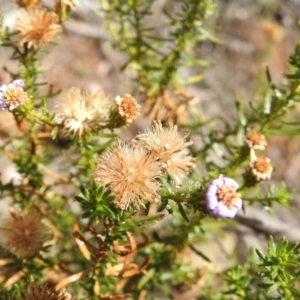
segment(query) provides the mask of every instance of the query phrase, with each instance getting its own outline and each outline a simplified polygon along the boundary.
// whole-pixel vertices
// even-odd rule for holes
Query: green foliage
[[[258,275],[263,280],[258,285],[262,288],[267,290],[268,294],[268,299],[297,299],[300,297],[300,293],[299,289],[295,287],[295,283],[299,280],[300,263],[299,260],[300,256],[297,250],[298,243],[289,243],[286,238],[282,238],[277,245],[274,242],[271,235],[268,242],[268,254],[264,255],[260,250],[255,250],[260,259],[258,265],[260,268]]]
[[[221,292],[213,294],[212,299],[216,300],[237,299],[253,300],[257,299],[261,300],[290,299],[299,299],[299,290],[296,286],[299,282],[299,252],[297,249],[298,243],[289,243],[284,237],[276,244],[270,235],[268,245],[268,253],[266,256],[262,251],[255,249],[258,256],[254,258],[253,255],[249,255],[246,263],[232,268],[222,274],[216,276],[222,275],[223,286]],[[208,284],[204,286],[202,296],[198,299],[210,299],[211,291]]]
[[[113,219],[115,216],[113,211],[109,208],[109,204],[115,199],[115,196],[111,195],[109,191],[105,191],[105,187],[97,185],[97,183],[93,182],[91,194],[87,188],[81,187],[82,196],[75,196],[75,199],[80,202],[81,206],[84,211],[82,217],[85,218],[95,218],[99,221],[102,215]]]
[[[160,16],[160,21],[165,29],[158,33],[152,24],[155,19],[152,9],[156,1],[145,1],[141,0],[129,1],[113,1],[101,0],[106,16],[109,28],[113,36],[115,45],[119,49],[126,54],[128,60],[122,68],[131,67],[137,74],[139,84],[145,88],[147,96],[152,97],[159,95],[170,85],[177,89],[184,83],[194,83],[202,79],[203,75],[195,75],[187,79],[179,78],[178,73],[178,69],[183,66],[197,66],[201,68],[208,66],[209,63],[195,57],[193,52],[194,48],[199,41],[210,40],[214,42],[219,42],[206,28],[209,23],[208,19],[215,13],[215,1],[211,0],[205,1],[191,0],[187,0],[176,3],[180,7],[180,11],[175,14],[173,14],[164,8],[164,15]]]

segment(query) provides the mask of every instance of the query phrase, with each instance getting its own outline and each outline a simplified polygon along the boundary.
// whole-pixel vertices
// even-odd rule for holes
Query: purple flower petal
[[[217,191],[217,188],[223,186],[224,184],[223,178],[225,177],[221,176],[220,177],[212,181],[211,181],[210,185],[212,185],[216,187],[216,189]]]
[[[206,206],[208,210],[213,214],[211,215],[228,218],[232,218],[236,215],[237,211],[241,210],[242,206],[242,199],[237,199],[236,203],[230,208],[221,201],[219,200],[217,195],[218,193],[218,189],[224,186],[230,187],[234,189],[238,189],[239,185],[236,181],[230,178],[222,176],[220,176],[220,177],[212,181],[211,182],[207,190],[206,195]]]
[[[239,184],[234,180],[230,178],[226,177],[222,177],[224,183],[223,184],[223,185],[230,186],[237,189],[239,188]]]
[[[21,90],[23,91],[18,91],[18,99],[14,99],[13,103],[10,102],[12,101],[7,101],[6,97],[9,97],[8,92],[8,90],[12,90],[12,91],[23,87],[24,86],[24,82],[22,79],[18,79],[13,81],[9,84],[0,86],[0,110],[3,110],[7,109],[11,111],[13,110],[24,103],[26,93],[25,93],[23,89]],[[8,102],[9,104],[6,103]]]
[[[225,205],[221,202],[219,202],[216,208],[212,211],[212,215],[221,217],[226,218],[234,218],[237,212],[237,210],[234,206],[232,209],[230,209]]]
[[[217,194],[217,190],[218,188],[216,184],[213,183],[215,182],[211,182],[211,183],[206,194],[206,205],[209,210],[213,210],[218,204]]]
[[[234,206],[234,208],[235,206],[238,211],[242,209],[242,200],[243,199],[239,198]]]
[[[21,79],[16,79],[18,80],[15,80],[11,83],[15,86],[13,87],[23,87],[24,85],[24,81]]]
[[[0,102],[0,108],[1,110],[5,110],[7,107],[7,106],[4,102]]]
[[[209,192],[206,196],[206,205],[207,209],[212,210],[217,206],[219,202],[217,198],[216,194],[212,194],[210,193],[209,195]]]
[[[8,86],[6,85],[2,85],[0,88],[0,92],[5,93],[8,88]]]

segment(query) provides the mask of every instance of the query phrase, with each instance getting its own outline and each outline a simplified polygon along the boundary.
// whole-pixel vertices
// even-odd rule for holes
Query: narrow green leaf
[[[268,261],[261,262],[259,265],[261,266],[270,267],[268,266],[273,266],[275,264],[273,262],[268,260]]]
[[[87,211],[82,214],[82,217],[83,219],[88,218],[93,214],[93,211],[91,210],[89,210]]]
[[[93,147],[93,152],[96,153],[102,152],[104,150],[110,147],[111,145],[114,141],[114,139],[112,139],[110,140],[105,143],[95,147]]]
[[[270,288],[273,284],[271,283],[258,283],[258,286],[262,288],[266,289]]]
[[[168,212],[169,214],[173,215],[174,213],[172,208],[168,203],[165,207],[165,208]]]
[[[211,262],[211,260],[199,250],[195,248],[191,245],[189,247],[198,255],[208,262]]]
[[[277,283],[273,284],[270,288],[269,286],[268,292],[271,293],[278,290],[279,286],[280,288],[280,283]]]
[[[104,198],[103,199],[103,203],[108,204],[112,202],[113,202],[113,200],[117,197],[113,195],[109,195],[111,196],[108,196]]]
[[[177,203],[179,210],[179,211],[181,215],[185,221],[189,222],[189,220],[185,212],[181,203],[179,202]]]
[[[108,138],[115,138],[119,137],[119,134],[113,133],[105,133],[101,132],[97,134],[99,137]]]
[[[268,256],[270,257],[275,255],[276,247],[276,246],[274,242],[273,236],[271,234],[268,240]]]
[[[289,253],[293,252],[296,248],[297,248],[298,244],[296,241],[295,243],[291,243],[287,246],[286,251]]]
[[[74,198],[79,202],[87,201],[86,200],[84,197],[80,196],[75,196]]]
[[[298,262],[294,261],[284,261],[286,262],[282,262],[282,266],[289,267],[299,267],[300,265]]]
[[[168,205],[168,200],[165,200],[165,199],[160,203],[162,204],[158,207],[157,212],[162,212],[165,208],[166,210],[166,206]]]
[[[183,82],[184,85],[187,85],[197,83],[203,80],[204,76],[203,74],[199,74],[197,75],[191,76],[189,77],[184,81]]]
[[[55,126],[52,131],[51,134],[53,140],[55,140],[57,136],[58,132],[58,128],[59,127]]]
[[[145,215],[148,216],[150,208],[150,202],[147,202],[145,206]]]
[[[155,224],[159,221],[161,220],[164,215],[162,214],[158,215],[153,217],[136,220],[126,220],[120,227],[121,230],[126,231],[130,231],[138,229],[145,228],[149,227]]]
[[[151,278],[155,275],[156,271],[155,269],[151,269],[146,271],[148,272],[146,273],[144,277],[143,275],[142,277],[139,281],[137,287],[138,290],[140,290],[145,286],[147,282],[151,280]]]
[[[296,287],[290,286],[288,286],[288,288],[292,293],[295,297],[296,296],[300,297],[300,290],[295,288]],[[296,298],[299,299],[300,299],[300,298]]]
[[[295,136],[300,135],[300,128],[292,129],[275,128],[270,128],[266,130],[266,134],[271,135],[278,135],[291,136]]]
[[[284,254],[286,250],[287,244],[288,246],[288,241],[283,237],[280,241],[277,246],[276,252],[278,256],[280,256]]]
[[[88,189],[83,186],[80,186],[80,190],[82,194],[85,198],[88,198],[89,194],[90,194]]]
[[[102,186],[101,186],[97,189],[96,193],[96,197],[98,201],[101,201],[102,199],[102,197],[105,191],[105,188]]]
[[[300,80],[300,73],[295,73],[297,74],[289,74],[285,75],[288,79],[295,80]]]
[[[243,127],[246,126],[247,122],[247,118],[245,114],[244,109],[241,104],[241,100],[237,98],[235,100],[235,104],[238,114],[238,118],[239,116],[240,123]]]
[[[115,214],[114,213],[111,209],[106,206],[102,205],[103,206],[99,207],[99,211],[101,211],[110,218],[113,219],[115,218]],[[98,209],[97,210],[98,212]]]

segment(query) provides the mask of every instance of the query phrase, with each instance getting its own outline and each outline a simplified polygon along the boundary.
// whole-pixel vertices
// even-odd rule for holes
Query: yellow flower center
[[[254,169],[255,169],[260,173],[266,173],[268,172],[271,165],[269,161],[264,157],[259,157],[259,159],[258,157],[254,163]]]
[[[45,33],[45,29],[43,27],[41,28],[36,28],[31,31],[30,38],[33,40],[39,41],[42,40],[43,37]]]
[[[247,137],[254,145],[259,145],[262,141],[262,136],[259,134],[255,132],[250,133]]]
[[[223,187],[219,187],[217,191],[217,195],[218,201],[223,203],[225,205],[230,209],[236,204],[240,196],[237,192],[236,194],[236,189],[230,186],[221,186]]]

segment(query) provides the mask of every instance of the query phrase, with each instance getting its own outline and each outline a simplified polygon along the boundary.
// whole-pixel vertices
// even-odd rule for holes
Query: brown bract
[[[37,253],[40,247],[41,241],[43,236],[41,220],[40,216],[36,210],[30,209],[26,211],[16,211],[12,209],[10,212],[10,216],[4,219],[0,225],[0,242],[3,247],[8,251],[16,254],[20,256],[29,256]]]
[[[144,110],[144,115],[149,115],[150,119],[157,119],[161,120],[165,123],[169,124],[178,123],[186,119],[191,109],[193,110],[198,109],[194,106],[199,102],[199,98],[195,97],[187,92],[186,90],[182,89],[174,91],[175,90],[166,90],[153,97],[148,98],[145,103]]]
[[[161,187],[158,179],[161,175],[161,168],[160,164],[152,154],[138,144],[126,144],[119,141],[117,147],[108,151],[99,157],[99,160],[96,171],[93,177],[99,184],[104,186],[111,190],[112,194],[116,195],[115,204],[122,209],[126,209],[130,207],[139,208],[139,206],[145,206],[146,202],[156,202],[160,200],[160,196],[159,194]]]
[[[35,10],[26,13],[23,17],[16,20],[16,29],[20,31],[20,38],[21,36],[20,44],[21,46],[27,43],[29,48],[40,48],[44,44],[53,41],[56,36],[62,31],[62,27],[58,23],[58,17],[54,12],[50,12],[45,9],[33,9]]]
[[[30,10],[35,8],[41,1],[42,0],[16,0],[17,5],[19,5],[21,7],[27,9],[25,10]]]
[[[176,125],[172,125],[168,127],[164,128],[160,121],[154,121],[154,124],[152,128],[144,133],[137,135],[136,140],[139,143],[143,146],[149,151],[153,152],[157,158],[162,164],[162,170],[168,174],[176,186],[182,186],[185,176],[195,167],[194,158],[190,156],[189,151],[187,147],[194,143],[191,141],[186,141],[188,134],[182,136],[178,133]]]

